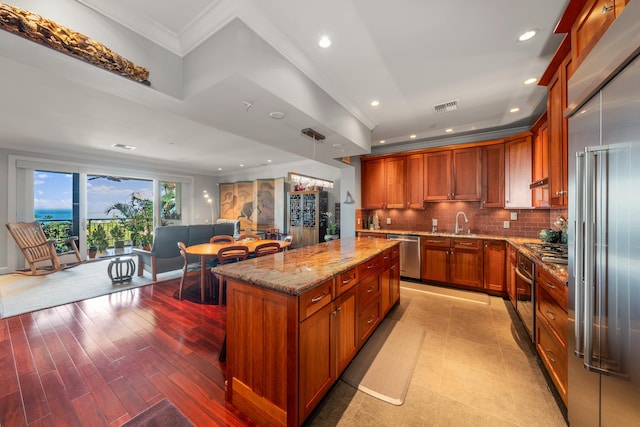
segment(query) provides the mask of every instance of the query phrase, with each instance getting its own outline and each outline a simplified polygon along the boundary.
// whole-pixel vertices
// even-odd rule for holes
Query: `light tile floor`
[[[404,405],[398,406],[388,404],[355,389],[339,380],[306,422],[307,426],[525,426],[567,426],[559,407],[543,375],[538,359],[527,335],[509,302],[498,297],[488,297],[488,305],[402,288],[400,305],[392,309],[389,315],[393,319],[418,325],[427,330],[424,342]]]

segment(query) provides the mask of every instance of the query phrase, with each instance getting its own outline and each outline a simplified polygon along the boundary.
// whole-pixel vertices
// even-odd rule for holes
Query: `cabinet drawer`
[[[480,239],[453,239],[453,247],[463,249],[477,249],[477,250],[481,249],[482,245],[482,240]]]
[[[366,339],[371,335],[379,321],[380,317],[380,301],[378,297],[365,307],[365,309],[360,314],[358,320],[358,335],[360,340],[360,344],[363,344]]]
[[[363,263],[358,266],[358,276],[361,281],[367,277],[373,274],[377,274],[382,263],[382,254],[381,254]]]
[[[421,240],[422,242],[422,246],[429,246],[446,247],[450,247],[451,245],[451,240],[450,238],[440,237],[426,237]]]
[[[565,352],[566,348],[568,329],[568,321],[567,314],[544,289],[545,288],[539,287],[537,294],[537,313],[539,321],[546,321],[550,328],[558,340]]]
[[[371,300],[379,297],[380,293],[380,281],[378,275],[372,275],[359,283],[357,292],[358,294],[358,304],[361,309],[367,305]]]
[[[566,405],[567,402],[567,389],[568,373],[567,356],[566,351],[561,348],[546,327],[543,322],[538,322],[536,328],[536,349],[549,373],[561,396]]]
[[[545,290],[558,304],[563,310],[567,311],[568,307],[568,290],[566,285],[555,279],[541,268],[536,268],[536,286]]]
[[[338,296],[354,286],[358,281],[358,269],[359,268],[355,267],[337,276],[336,283],[336,296]]]
[[[397,245],[392,248],[385,250],[382,254],[382,262],[385,263],[390,262],[390,261],[399,257],[399,251],[400,253],[399,245]]]
[[[331,302],[333,298],[332,289],[333,291],[333,278],[316,287],[304,293],[299,296],[299,321],[302,321],[316,312]]]

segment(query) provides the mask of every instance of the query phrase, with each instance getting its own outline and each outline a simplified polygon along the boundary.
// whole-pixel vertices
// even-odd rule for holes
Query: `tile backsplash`
[[[453,232],[455,227],[455,218],[457,213],[461,211],[465,213],[470,222],[465,223],[461,214],[460,220],[464,227],[464,232],[470,229],[472,233],[498,235],[502,236],[537,237],[542,229],[554,228],[553,223],[557,217],[561,215],[567,217],[567,209],[520,209],[480,208],[480,202],[443,202],[439,203],[425,203],[425,209],[410,209],[358,210],[356,216],[361,221],[356,223],[356,229],[361,229],[366,227],[367,218],[378,214],[381,230],[431,231],[432,219],[438,219],[438,232]],[[517,213],[517,220],[511,220],[511,213]],[[509,228],[503,228],[506,220],[509,224]],[[387,218],[391,218],[391,224],[387,224]]]

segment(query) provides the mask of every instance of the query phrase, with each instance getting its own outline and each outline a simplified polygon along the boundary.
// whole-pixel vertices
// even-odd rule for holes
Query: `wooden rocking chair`
[[[31,275],[44,275],[82,264],[83,262],[76,244],[77,236],[72,236],[65,240],[64,244],[68,245],[72,250],[60,254],[56,253],[56,241],[47,239],[39,222],[36,221],[32,222],[21,222],[13,224],[6,224],[7,228],[19,247],[28,263],[30,268],[14,271],[17,273]],[[75,255],[77,262],[68,264],[61,264],[58,257],[67,254]],[[36,265],[38,262],[50,261],[51,265]]]

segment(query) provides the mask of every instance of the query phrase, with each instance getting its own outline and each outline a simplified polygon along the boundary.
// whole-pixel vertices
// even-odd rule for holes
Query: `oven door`
[[[527,275],[516,266],[516,300],[517,298],[516,310],[524,325],[532,341],[535,342],[534,338],[535,328],[534,322],[535,304],[534,302],[535,298],[534,280]]]

